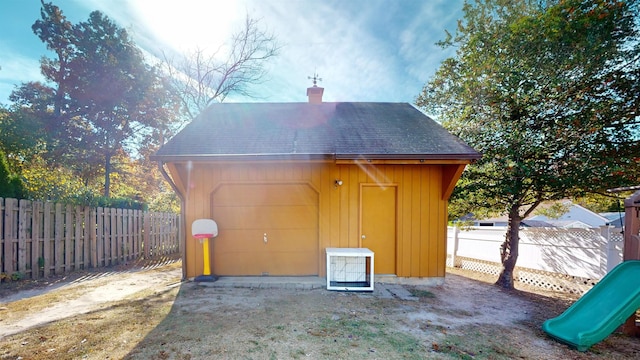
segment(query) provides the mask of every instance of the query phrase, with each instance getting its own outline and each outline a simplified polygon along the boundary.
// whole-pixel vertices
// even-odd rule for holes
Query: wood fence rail
[[[0,198],[0,273],[6,278],[27,278],[36,279],[70,272],[76,270],[109,266],[143,258],[175,254],[179,252],[178,232],[179,224],[179,215],[171,213],[157,213],[138,210],[67,205],[58,203]]]

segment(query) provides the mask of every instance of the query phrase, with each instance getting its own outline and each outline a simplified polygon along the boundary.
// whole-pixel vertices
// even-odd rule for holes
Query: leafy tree
[[[610,192],[606,195],[600,194],[588,194],[585,196],[580,198],[574,199],[574,202],[596,213],[611,212],[620,212],[624,213],[624,200],[632,195],[634,191],[630,191]]]
[[[167,135],[171,119],[176,118],[173,112],[175,107],[162,79],[158,75],[156,70],[145,63],[143,55],[125,30],[120,28],[100,12],[92,12],[87,21],[74,25],[68,22],[58,7],[42,1],[41,19],[33,23],[33,31],[57,56],[52,59],[43,58],[41,62],[42,73],[52,86],[33,83],[25,84],[13,94],[16,100],[23,100],[23,106],[41,110],[37,112],[50,131],[50,137],[47,142],[51,158],[68,166],[83,179],[86,187],[99,173],[104,175],[104,196],[110,196],[111,179],[114,171],[112,160],[122,152],[135,152],[140,142],[151,145],[164,141],[158,134]],[[46,104],[44,110],[39,104]],[[44,91],[37,91],[40,86]]]
[[[471,211],[475,214],[506,213],[509,218],[507,234],[500,251],[503,268],[496,284],[508,288],[513,288],[513,271],[517,261],[520,223],[544,201],[579,196],[639,181],[637,166],[640,156],[638,117],[640,82],[640,46],[637,27],[638,1],[591,0],[555,0],[542,2],[533,0],[479,0],[476,4],[464,3],[464,17],[455,33],[440,44],[445,47],[456,46],[456,56],[445,61],[417,98],[417,105],[440,118],[444,126],[484,154],[483,158],[464,172],[452,201],[458,215]]]
[[[63,110],[67,89],[73,86],[68,80],[70,72],[69,64],[75,55],[76,48],[73,43],[73,27],[72,23],[68,21],[59,8],[51,3],[46,3],[41,0],[41,19],[36,21],[31,28],[49,50],[53,51],[57,56],[53,59],[43,57],[41,61],[41,71],[45,78],[56,86],[52,91],[54,99],[53,104],[53,114],[59,121]],[[59,124],[64,126],[64,121]]]
[[[571,204],[573,203],[567,202],[554,202],[546,206],[541,206],[537,208],[533,213],[535,215],[542,215],[548,218],[553,219],[558,219],[571,210]]]
[[[165,188],[162,192],[156,193],[154,197],[150,199],[149,206],[149,211],[180,213],[180,202],[176,194],[173,190],[169,188]]]
[[[27,163],[23,163],[20,171],[25,187],[26,196],[30,199],[44,201],[69,202],[75,202],[74,199],[91,197],[95,190],[85,185],[82,180],[75,175],[72,170],[64,166],[53,164],[46,161],[42,156],[35,156]]]
[[[18,177],[10,173],[9,169],[4,152],[0,151],[0,197],[18,198],[22,198],[24,193],[24,189],[22,183]]]
[[[259,26],[259,20],[251,18],[247,15],[242,29],[232,35],[227,55],[220,55],[225,52],[220,49],[212,54],[208,54],[205,50],[199,48],[184,56],[180,61],[176,62],[165,54],[165,70],[182,103],[183,110],[189,119],[193,119],[205,108],[213,102],[222,102],[229,95],[233,93],[247,96],[251,96],[248,85],[260,83],[266,75],[265,66],[271,58],[277,56],[280,48],[274,35],[262,30]]]
[[[78,148],[85,149],[96,149],[103,159],[105,178],[105,196],[109,196],[112,158],[130,142],[136,140],[136,135],[142,128],[155,126],[157,119],[156,108],[146,106],[146,97],[152,94],[158,96],[158,91],[152,91],[160,82],[154,71],[145,64],[141,51],[137,48],[124,29],[119,28],[99,12],[92,12],[87,22],[83,22],[76,26],[76,34],[75,44],[82,55],[74,58],[70,65],[71,70],[70,77],[71,81],[75,86],[69,91],[71,110],[78,115],[75,119],[76,128],[82,133]]]
[[[44,145],[45,139],[49,134],[47,126],[46,115],[49,111],[47,108],[49,102],[45,99],[50,99],[52,95],[49,88],[39,83],[24,84],[13,92],[9,99],[15,102],[8,108],[3,110],[4,115],[0,115],[0,144],[7,154],[19,154],[26,157],[28,153],[36,151]]]

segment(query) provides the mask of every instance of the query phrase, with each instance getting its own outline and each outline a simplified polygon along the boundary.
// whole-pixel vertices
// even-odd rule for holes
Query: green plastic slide
[[[627,320],[640,306],[640,260],[630,260],[620,264],[613,269],[599,282],[559,316],[545,321],[542,329],[550,336],[575,348],[580,351],[585,351],[591,346],[603,340]]]

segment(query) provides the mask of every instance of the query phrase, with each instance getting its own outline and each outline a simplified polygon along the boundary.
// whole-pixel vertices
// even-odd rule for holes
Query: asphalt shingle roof
[[[337,159],[355,159],[363,157],[369,159],[476,159],[481,157],[476,151],[454,136],[433,120],[408,103],[339,102],[315,104],[305,103],[235,103],[213,104],[158,150],[152,159],[168,161],[181,159],[247,156],[325,157],[333,157]]]

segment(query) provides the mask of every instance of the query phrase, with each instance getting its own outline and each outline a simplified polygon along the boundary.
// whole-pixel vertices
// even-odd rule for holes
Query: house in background
[[[625,215],[626,215],[624,211],[621,212],[610,212],[600,213],[598,214],[606,219],[607,219],[608,223],[606,225],[612,226],[615,228],[621,228],[624,226],[625,220]]]
[[[470,215],[461,220],[471,222],[475,226],[483,226],[500,227],[504,227],[508,226],[508,216],[507,215],[496,217],[484,219],[476,219],[472,214],[468,214]]]
[[[408,103],[322,102],[323,89],[315,86],[308,89],[309,103],[235,103],[213,104],[163,146],[152,156],[183,201],[182,208],[186,234],[191,234],[191,223],[198,218],[212,218],[218,223],[219,236],[213,239],[210,254],[213,274],[224,276],[310,275],[325,276],[325,249],[329,247],[348,248],[370,248],[375,254],[375,273],[395,276],[399,279],[417,277],[443,279],[445,274],[448,198],[466,165],[479,158],[480,154]],[[184,235],[183,271],[186,279],[203,273],[203,248],[194,240]]]
[[[541,215],[536,215],[528,218],[528,220],[543,221],[550,224],[555,227],[564,228],[598,228],[605,225],[609,225],[612,222],[607,218],[601,215],[591,211],[579,205],[567,200],[568,201],[563,201],[563,205],[569,210],[556,219]]]
[[[624,213],[612,212],[598,214],[587,209],[568,200],[562,202],[568,211],[557,218],[550,218],[544,215],[534,215],[522,220],[521,227],[539,227],[574,228],[581,228],[585,229],[596,228],[607,225],[616,228],[621,228],[624,223]],[[508,226],[508,216],[504,216],[486,219],[476,219],[471,216],[466,220],[472,222],[473,226],[489,226],[504,227]]]
[[[496,227],[508,227],[508,216],[504,216],[486,219],[470,219],[473,225],[481,227],[485,226]],[[523,219],[521,222],[521,227],[553,227],[554,225],[544,221],[539,221],[527,219]]]

